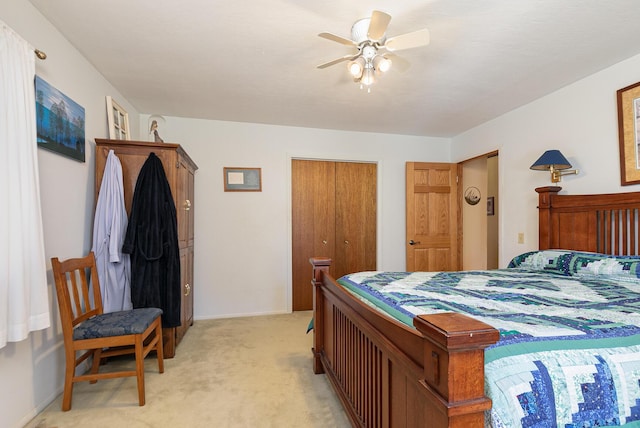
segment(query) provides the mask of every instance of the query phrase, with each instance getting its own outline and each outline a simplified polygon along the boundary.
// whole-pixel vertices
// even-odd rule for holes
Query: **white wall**
[[[291,233],[290,166],[292,158],[302,158],[374,161],[378,163],[378,269],[405,270],[405,161],[449,161],[450,143],[445,139],[337,131],[166,117],[160,132],[163,141],[180,143],[199,167],[195,177],[195,243],[194,290],[196,319],[285,312],[291,310]],[[262,167],[263,190],[259,193],[223,192],[223,169],[229,167]],[[141,130],[147,127],[148,115],[140,115]],[[145,130],[140,138],[148,139]]]
[[[551,185],[549,173],[528,169],[546,149],[559,149],[574,167],[580,169],[580,174],[563,177],[559,185],[563,187],[562,193],[579,194],[639,191],[639,186],[620,186],[620,174],[616,91],[640,80],[640,55],[608,68],[454,138],[452,146],[452,160],[457,161],[498,149],[500,153],[499,169],[500,193],[500,266],[504,267],[512,257],[525,251],[536,249],[538,244],[537,195],[534,188]],[[517,236],[519,232],[525,233],[525,244],[517,244]]]
[[[91,245],[92,216],[94,195],[94,137],[107,137],[107,129],[105,96],[110,95],[119,100],[134,119],[132,130],[138,134],[137,112],[68,42],[27,0],[0,0],[0,19],[31,44],[47,53],[49,58],[45,61],[36,60],[37,74],[85,108],[86,144],[86,162],[82,163],[44,150],[38,150],[46,259],[56,256],[63,258],[80,255],[87,252]],[[55,292],[48,262],[49,299],[51,303],[51,328],[31,334],[29,338],[21,342],[11,343],[0,350],[0,427],[19,427],[25,424],[61,392],[64,360],[57,304],[53,297]]]

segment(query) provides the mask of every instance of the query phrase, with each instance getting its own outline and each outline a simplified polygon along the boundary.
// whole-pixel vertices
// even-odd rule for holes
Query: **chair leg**
[[[93,361],[92,365],[91,374],[97,374],[99,370],[99,366],[101,361],[101,357],[102,349],[97,349],[93,351]],[[97,378],[96,380],[91,380],[89,384],[93,384],[97,383]]]
[[[139,406],[145,406],[145,395],[144,372],[144,362],[143,347],[143,343],[142,334],[136,336],[135,350],[136,370],[137,382],[139,401]]]
[[[155,331],[155,334],[158,339],[155,347],[158,363],[158,367],[159,373],[164,373],[163,351],[162,328],[161,324],[160,319],[158,319]]]
[[[75,354],[70,354],[72,355],[66,354],[66,363],[64,384],[63,393],[62,407],[62,411],[70,411],[72,402],[73,382],[73,378],[75,375]]]

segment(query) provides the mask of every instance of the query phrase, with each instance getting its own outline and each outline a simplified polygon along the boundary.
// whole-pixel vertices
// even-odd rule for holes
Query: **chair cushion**
[[[107,313],[95,316],[83,322],[74,329],[73,338],[75,340],[89,339],[143,333],[155,319],[162,314],[162,310],[158,308],[138,308],[131,310]]]

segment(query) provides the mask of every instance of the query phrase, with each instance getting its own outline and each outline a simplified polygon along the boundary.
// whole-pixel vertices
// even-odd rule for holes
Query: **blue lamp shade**
[[[543,154],[533,165],[531,165],[530,169],[535,170],[561,170],[571,168],[571,165],[568,161],[559,150],[546,150]]]

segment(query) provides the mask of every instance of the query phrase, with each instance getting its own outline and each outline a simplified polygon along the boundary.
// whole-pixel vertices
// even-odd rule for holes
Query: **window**
[[[106,97],[108,122],[109,130],[109,139],[125,140],[129,140],[130,136],[128,114],[124,109],[109,96]]]

